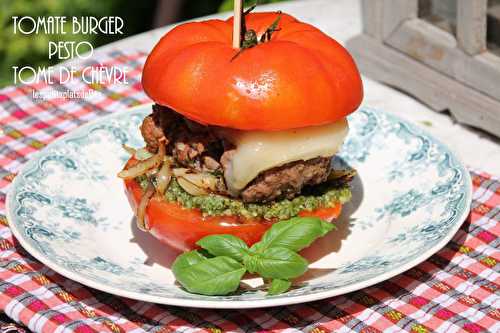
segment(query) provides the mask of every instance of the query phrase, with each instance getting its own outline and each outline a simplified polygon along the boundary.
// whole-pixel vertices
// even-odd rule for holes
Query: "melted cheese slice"
[[[348,132],[348,124],[345,118],[334,123],[326,125],[274,132],[252,131],[242,131],[226,129],[220,129],[220,135],[237,147],[234,154],[227,165],[224,175],[227,187],[232,194],[237,194],[243,189],[261,172],[291,162],[302,160],[307,160],[318,157],[326,157],[334,155],[340,148]]]

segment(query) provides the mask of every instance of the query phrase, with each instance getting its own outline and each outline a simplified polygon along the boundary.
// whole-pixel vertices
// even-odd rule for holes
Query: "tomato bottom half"
[[[162,242],[177,250],[183,251],[195,249],[198,240],[206,236],[216,234],[230,234],[238,237],[245,241],[249,246],[259,241],[265,232],[272,226],[273,222],[268,220],[247,218],[240,216],[203,216],[199,209],[188,209],[175,202],[168,202],[159,196],[154,195],[146,208],[145,221],[151,234]],[[143,190],[138,182],[133,180],[124,180],[126,194],[133,209],[136,210],[143,194]],[[339,216],[341,211],[341,203],[333,207],[301,212],[298,216],[316,216],[329,221]]]

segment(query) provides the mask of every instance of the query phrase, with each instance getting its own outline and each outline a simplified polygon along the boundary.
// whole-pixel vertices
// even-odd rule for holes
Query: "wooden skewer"
[[[233,36],[232,41],[233,41],[232,45],[234,49],[239,49],[241,44],[241,30],[242,26],[243,4],[243,0],[234,0],[234,10],[233,31]]]

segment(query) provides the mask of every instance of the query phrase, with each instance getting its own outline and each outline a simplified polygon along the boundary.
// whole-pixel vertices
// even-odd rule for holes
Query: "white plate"
[[[174,278],[168,267],[176,255],[149,235],[137,229],[120,180],[115,176],[129,156],[120,146],[124,143],[137,147],[144,145],[138,127],[144,116],[150,113],[151,105],[145,105],[108,116],[86,125],[58,139],[32,158],[14,180],[7,198],[7,213],[11,229],[23,247],[36,258],[60,274],[93,288],[134,299],[173,305],[214,308],[247,308],[273,306],[312,301],[361,289],[392,277],[420,263],[443,247],[454,235],[468,214],[471,201],[471,180],[468,172],[448,148],[415,126],[386,113],[364,108],[349,116],[350,133],[340,155],[333,163],[346,163],[357,169],[360,175],[353,181],[353,200],[345,206],[336,231],[321,239],[303,253],[312,263],[308,273],[298,281],[298,286],[285,294],[270,297],[258,288],[260,279],[246,280],[247,290],[237,295],[222,297],[211,297],[189,294],[174,283]]]

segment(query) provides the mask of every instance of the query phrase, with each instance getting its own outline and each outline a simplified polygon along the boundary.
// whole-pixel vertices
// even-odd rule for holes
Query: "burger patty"
[[[244,202],[268,202],[273,200],[285,198],[292,199],[302,191],[303,187],[315,185],[325,182],[330,172],[330,157],[319,157],[305,161],[295,161],[282,166],[273,168],[263,172],[255,179],[241,192],[241,196]]]
[[[181,165],[197,171],[214,173],[221,175],[231,159],[235,148],[229,143],[217,137],[209,127],[194,122],[165,107],[155,104],[153,108],[153,113],[145,118],[141,126],[141,132],[148,150],[153,153],[157,151],[160,138],[165,137],[168,153]],[[304,187],[319,184],[326,180],[330,172],[330,157],[320,157],[305,161],[296,161],[264,171],[257,176],[240,194],[242,201],[249,203],[262,203],[286,198],[291,199],[298,195]]]
[[[221,171],[221,166],[218,161],[224,150],[221,140],[214,135],[209,127],[194,122],[187,119],[165,107],[155,104],[153,107],[153,113],[145,118],[140,129],[148,150],[153,153],[157,151],[160,138],[165,137],[167,146],[167,152],[181,165],[199,171],[206,171],[210,172]]]

